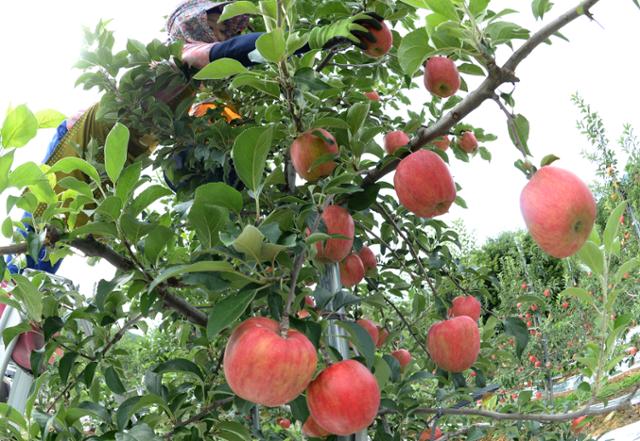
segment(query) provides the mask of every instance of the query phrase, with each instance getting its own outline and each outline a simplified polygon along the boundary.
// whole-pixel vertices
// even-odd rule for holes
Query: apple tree
[[[513,4],[540,19],[540,28],[533,32],[515,23],[512,9],[496,10],[489,0],[421,0],[346,2],[299,0],[236,1],[225,8],[220,21],[247,13],[261,36],[255,44],[265,63],[249,68],[230,58],[218,59],[194,74],[181,61],[181,43],[127,41],[126,49],[116,50],[115,37],[104,22],[87,32],[78,85],[103,92],[95,117],[111,127],[104,144],[90,143],[83,157],[66,157],[51,165],[13,164],[14,149],[24,147],[39,128],[53,127],[61,118],[53,112],[33,114],[25,105],[10,110],[1,129],[0,190],[16,189],[8,198],[9,215],[1,232],[17,243],[3,248],[3,253],[37,260],[44,246],[52,263],[72,253],[106,260],[118,270],[113,280],[100,280],[94,296],[86,297],[43,272],[3,273],[8,286],[0,301],[22,312],[24,322],[3,332],[4,342],[35,329],[43,336],[44,350],[29,355],[35,382],[23,412],[1,403],[3,436],[19,440],[277,439],[332,436],[385,440],[457,436],[472,440],[495,434],[543,439],[584,439],[569,421],[622,408],[627,400],[603,411],[589,399],[569,405],[540,398],[516,384],[534,336],[507,290],[490,284],[500,277],[490,265],[485,272],[461,258],[462,240],[458,226],[438,219],[455,203],[465,208],[464,193],[449,173],[459,162],[490,160],[495,136],[464,121],[487,99],[497,102],[496,116],[505,117],[515,149],[510,152],[533,194],[524,198],[525,216],[536,247],[557,258],[569,258],[593,274],[593,288],[558,283],[553,309],[565,299],[580,302],[595,330],[575,351],[579,368],[594,381],[586,387],[594,398],[620,360],[618,341],[633,317],[612,314],[621,283],[636,270],[638,259],[620,253],[620,217],[627,206],[620,200],[596,221],[594,196],[571,172],[550,165],[554,156],[532,165],[527,118],[517,112],[517,66],[542,44],[555,41],[564,27],[597,13],[597,0],[584,0],[561,12],[547,0]],[[315,42],[323,25],[343,26],[362,13],[385,20],[371,30],[376,39],[320,50]],[[159,144],[153,155],[131,158],[127,149],[132,138]],[[550,184],[567,189],[551,212],[538,199]],[[169,105],[157,96],[187,81],[194,92]],[[543,308],[545,294],[536,287],[520,303]],[[132,332],[154,334],[155,344],[132,345]],[[426,102],[420,113],[404,110],[416,95]],[[536,313],[552,322],[558,315],[555,310]],[[565,229],[545,222],[557,218],[566,220]],[[33,218],[19,218],[19,209],[33,214]],[[195,101],[208,104],[191,113]],[[567,194],[581,194],[577,205]],[[296,55],[308,42],[313,49]],[[577,209],[582,218],[568,218]]]

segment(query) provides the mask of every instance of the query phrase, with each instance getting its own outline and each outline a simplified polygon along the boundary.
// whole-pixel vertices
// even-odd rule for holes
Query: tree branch
[[[561,422],[568,421],[583,416],[595,416],[610,413],[627,407],[631,405],[631,401],[635,396],[640,386],[637,386],[634,390],[625,400],[613,406],[608,407],[596,408],[588,405],[582,409],[573,412],[553,414],[547,414],[539,413],[535,414],[511,413],[504,413],[479,409],[451,408],[417,408],[412,413],[425,414],[456,415],[463,416],[475,416],[493,419],[494,420],[535,421],[542,422]],[[383,414],[396,412],[389,409],[386,409],[379,412]]]
[[[201,420],[211,413],[216,408],[233,401],[234,397],[229,397],[215,401],[211,404],[205,407],[202,411],[186,420],[176,423],[173,430],[165,435],[164,436],[165,439],[172,439],[172,438],[176,431],[180,428]]]
[[[566,25],[583,15],[590,16],[589,11],[599,0],[584,0],[574,7],[543,27],[533,35],[519,48],[512,54],[502,67],[495,65],[488,65],[489,74],[477,89],[471,92],[447,114],[431,126],[418,129],[416,136],[409,142],[409,148],[411,152],[415,151],[439,137],[448,133],[456,124],[473,111],[477,109],[484,101],[491,98],[499,86],[505,83],[518,81],[515,71],[519,64],[538,46]],[[395,169],[399,163],[401,158],[397,158],[383,166],[378,166],[367,173],[361,185],[364,188],[374,183]]]

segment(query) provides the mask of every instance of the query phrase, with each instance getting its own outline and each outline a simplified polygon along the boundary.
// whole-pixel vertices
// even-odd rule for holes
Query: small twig
[[[316,72],[320,72],[323,69],[329,64],[331,60],[337,53],[339,49],[338,46],[333,46],[335,47],[331,48],[325,57],[316,68]]]
[[[205,407],[202,411],[186,420],[176,423],[172,431],[163,436],[166,439],[172,439],[173,436],[179,428],[186,426],[190,424],[201,420],[210,414],[216,408],[229,403],[233,401],[234,397],[226,398],[214,401],[213,403]]]

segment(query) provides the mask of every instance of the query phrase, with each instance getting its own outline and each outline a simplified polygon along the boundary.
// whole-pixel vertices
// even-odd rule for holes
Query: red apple
[[[574,418],[571,422],[571,431],[575,433],[577,433],[581,432],[584,427],[584,424],[580,424],[586,419],[586,416],[579,416],[581,417]]]
[[[449,148],[450,144],[450,140],[448,135],[439,138],[433,141],[432,144],[437,148],[443,151],[445,151]]]
[[[449,58],[442,56],[437,56],[428,59],[425,65],[424,76],[424,83],[427,90],[437,96],[445,98],[454,95],[460,87],[460,76],[457,68],[454,62]]]
[[[405,349],[401,349],[394,351],[390,354],[397,359],[400,365],[401,369],[404,369],[410,362],[412,358],[410,352]]]
[[[543,392],[537,391],[535,393],[535,399],[539,400],[542,399],[543,394],[541,393]]]
[[[286,337],[281,337],[279,323],[266,317],[253,317],[246,320],[236,327],[229,339],[226,346],[223,366],[226,379],[234,393],[245,400],[271,407],[277,406],[290,402],[303,392],[311,380],[317,365],[316,349],[305,335],[293,329],[289,329]]]
[[[386,54],[392,46],[393,42],[393,37],[391,32],[385,22],[381,22],[382,27],[381,29],[377,29],[367,24],[362,25],[372,34],[376,41],[372,42],[364,38],[360,40],[365,46],[365,54],[373,58],[379,58]]]
[[[420,217],[429,218],[447,213],[456,196],[456,187],[446,164],[436,153],[426,150],[418,150],[403,159],[398,166],[394,178],[394,185],[396,193],[401,204],[410,211]]]
[[[380,392],[376,378],[365,366],[354,360],[344,360],[330,366],[323,370],[309,386],[307,390],[307,401],[310,413],[319,425],[331,433],[345,436],[361,430],[367,427],[375,420],[380,404]]]
[[[561,307],[564,309],[568,309],[569,305],[569,303],[565,301],[565,303],[564,301],[561,305]]]
[[[631,356],[635,356],[638,351],[638,349],[634,346],[633,346],[626,349],[626,353]]]
[[[405,132],[397,130],[387,133],[384,138],[384,147],[388,154],[393,154],[397,150],[402,147],[407,146],[410,140],[408,136]]]
[[[479,320],[481,313],[481,304],[477,298],[473,296],[459,296],[453,299],[451,308],[449,310],[449,317],[466,316],[470,317],[475,321]]]
[[[544,297],[550,297],[551,293],[549,289],[545,289],[543,293]]]
[[[362,262],[358,254],[352,253],[339,263],[340,277],[342,286],[349,288],[356,285],[364,278],[365,270]]]
[[[2,315],[6,307],[6,304],[1,304],[0,302],[0,317],[2,317]]]
[[[542,366],[542,362],[539,360],[538,360],[534,363],[534,367],[536,368],[540,368]]]
[[[291,421],[287,418],[278,418],[276,422],[277,422],[278,425],[284,429],[288,429],[291,425]]]
[[[306,309],[302,309],[297,312],[297,317],[302,320],[303,319],[310,317],[310,313]]]
[[[350,238],[348,239],[332,238],[325,241],[316,242],[317,256],[318,260],[324,262],[339,262],[349,255],[352,248],[355,228],[353,220],[350,214],[345,208],[335,205],[329,205],[323,212],[321,217],[326,229],[326,234],[337,234]]]
[[[337,165],[334,160],[328,160],[319,164],[317,162],[319,159],[328,155],[337,155],[339,151],[337,142],[333,136],[325,130],[320,128],[315,128],[305,132],[295,139],[291,145],[290,150],[291,159],[294,167],[299,176],[310,182],[316,181],[331,174]]]
[[[374,344],[377,344],[379,337],[379,331],[377,325],[372,321],[368,319],[360,319],[355,322],[365,329],[370,336]]]
[[[476,138],[474,133],[469,131],[465,131],[461,136],[459,140],[459,144],[462,150],[470,154],[474,152],[478,146],[478,142]]]
[[[420,436],[419,441],[429,441],[436,440],[444,435],[440,428],[436,427],[435,432],[433,437],[432,435],[432,431],[430,428],[423,431]]]
[[[365,269],[365,273],[369,273],[375,271],[377,266],[377,261],[374,253],[369,247],[363,246],[358,253],[361,260],[363,264]]]
[[[305,305],[311,307],[311,308],[315,308],[316,304],[314,298],[308,295],[304,297],[304,301]]]
[[[30,331],[20,334],[13,351],[11,355],[14,362],[19,366],[28,371],[32,370],[31,362],[30,358],[33,351],[43,350],[45,344],[43,332],[32,325],[32,331]]]
[[[524,188],[520,197],[520,204],[522,213],[529,232],[536,243],[548,254],[557,258],[563,258],[575,254],[582,246],[588,238],[594,224],[596,213],[596,207],[594,198],[588,187],[576,176],[572,173],[563,169],[551,166],[545,166],[538,170]]]
[[[380,99],[380,97],[377,91],[369,91],[364,94],[369,100],[374,101],[379,101]]]
[[[378,327],[378,339],[376,343],[376,348],[380,348],[383,346],[390,334],[388,330],[386,328],[382,327]]]
[[[523,290],[527,289],[528,286],[526,282],[522,282],[521,287]]]
[[[303,434],[309,437],[318,438],[323,438],[331,434],[323,428],[315,421],[311,415],[309,416],[303,425],[302,430]]]
[[[427,346],[430,356],[437,366],[446,371],[457,373],[462,372],[472,366],[475,362],[480,351],[480,336],[477,323],[471,318],[467,316],[461,316],[438,322],[431,326],[428,332],[427,341]]]

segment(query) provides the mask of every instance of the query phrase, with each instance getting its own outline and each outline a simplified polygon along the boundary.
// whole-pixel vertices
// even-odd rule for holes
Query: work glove
[[[347,43],[356,45],[362,49],[367,49],[363,39],[375,44],[376,39],[370,31],[369,27],[378,30],[382,29],[382,25],[383,17],[373,12],[364,12],[348,18],[340,20],[328,25],[315,27],[310,31],[309,38],[309,45],[311,49],[329,49],[340,44]]]

